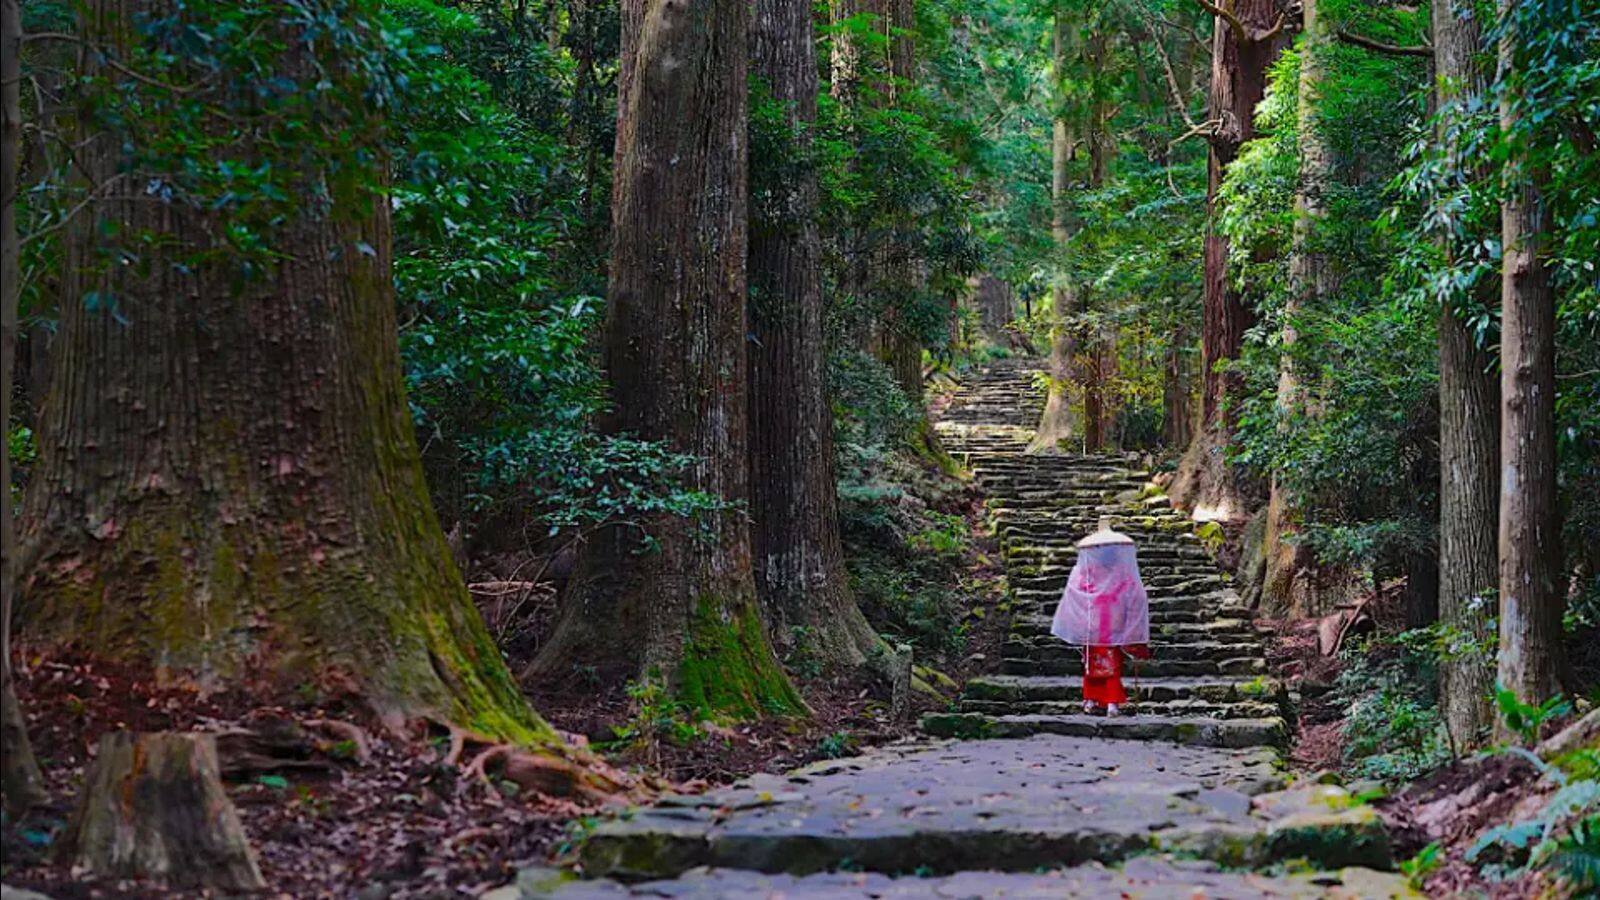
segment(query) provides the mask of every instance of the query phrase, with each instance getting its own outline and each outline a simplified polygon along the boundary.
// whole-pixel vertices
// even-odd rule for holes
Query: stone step
[[[1151,700],[1129,683],[1128,690],[1130,701],[1122,710],[1123,714],[1175,718],[1248,719],[1268,718],[1282,715],[1282,707],[1275,702],[1245,700],[1217,702],[1202,699],[1166,700]],[[1065,716],[1082,714],[1081,697],[1072,700],[1052,701],[998,701],[963,699],[958,706],[958,712],[1002,716],[1037,715]]]
[[[1158,657],[1142,662],[1138,669],[1138,677],[1145,678],[1238,676],[1246,678],[1267,673],[1266,660],[1260,654],[1222,659],[1165,659]],[[1006,657],[1001,660],[1001,673],[1009,675],[1044,675],[1063,676],[1083,673],[1083,664],[1080,657],[1041,660],[1028,657]]]
[[[1251,621],[1244,618],[1223,618],[1201,621],[1175,622],[1163,622],[1152,616],[1151,635],[1174,640],[1180,638],[1206,636],[1217,637],[1262,637],[1264,632]],[[1049,635],[1053,614],[1053,608],[1047,614],[1014,614],[1011,625],[1011,634],[1020,637],[1040,637]]]
[[[1285,688],[1281,682],[1270,678],[1243,679],[1216,677],[1175,677],[1171,678],[1140,678],[1137,683],[1141,697],[1159,701],[1198,699],[1219,703],[1234,700],[1275,701],[1283,696]],[[1081,676],[1020,676],[994,675],[973,678],[966,685],[966,696],[973,699],[1002,702],[1081,701]]]
[[[1138,715],[1110,717],[1095,715],[1010,715],[996,716],[974,713],[935,713],[923,717],[921,725],[924,732],[942,737],[989,738],[1024,738],[1042,734],[1143,741],[1166,741],[1181,744],[1238,749],[1252,747],[1281,746],[1288,737],[1285,720],[1276,716],[1253,719],[1215,719],[1203,717],[1173,717]]]
[[[1142,667],[1162,662],[1219,661],[1264,655],[1263,643],[1256,637],[1233,641],[1199,640],[1180,643],[1167,642],[1152,636],[1151,647],[1152,659],[1136,663]],[[1082,649],[1051,637],[1036,640],[1007,639],[1003,646],[1003,656],[1008,659],[1026,659],[1036,664],[1058,661],[1068,661],[1078,663],[1081,669]]]

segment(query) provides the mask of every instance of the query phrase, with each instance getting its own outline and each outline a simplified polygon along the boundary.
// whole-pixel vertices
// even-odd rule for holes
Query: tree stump
[[[222,786],[214,735],[203,734],[113,732],[101,736],[97,756],[89,770],[83,795],[64,848],[73,865],[104,877],[151,877],[179,885],[247,891],[266,887],[238,817]]]

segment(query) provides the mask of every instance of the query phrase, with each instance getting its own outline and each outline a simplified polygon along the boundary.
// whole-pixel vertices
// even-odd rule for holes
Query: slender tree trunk
[[[1085,67],[1091,91],[1089,104],[1086,140],[1089,157],[1088,190],[1097,191],[1109,183],[1110,165],[1114,150],[1114,138],[1109,132],[1109,101],[1102,83],[1108,66],[1108,33],[1099,25],[1083,46]],[[1114,340],[1106,324],[1092,319],[1085,329],[1085,343],[1081,376],[1084,393],[1084,448],[1091,453],[1106,450],[1111,405],[1109,396],[1108,355],[1114,352]],[[1086,318],[1090,318],[1092,292],[1086,287],[1080,287],[1080,306]]]
[[[1467,323],[1448,300],[1442,305],[1438,330],[1440,364],[1439,613],[1442,623],[1468,645],[1440,661],[1440,694],[1445,723],[1457,748],[1469,748],[1479,744],[1492,723],[1490,698],[1495,674],[1487,654],[1478,649],[1492,639],[1498,577],[1497,535],[1499,507],[1499,385],[1492,356],[1478,341]],[[1457,0],[1433,0],[1432,23],[1439,110],[1443,113],[1481,96],[1486,86],[1478,56],[1483,50],[1477,16]],[[1452,154],[1451,166],[1461,172],[1473,163]],[[1492,290],[1477,298],[1485,307],[1493,303]]]
[[[1074,435],[1071,402],[1071,387],[1073,383],[1073,360],[1077,353],[1076,326],[1077,301],[1075,288],[1068,277],[1063,273],[1057,275],[1051,288],[1050,368],[1046,402],[1036,434],[1027,452],[1033,453],[1057,449]],[[1072,38],[1070,13],[1059,3],[1054,16],[1052,40],[1055,91],[1052,130],[1051,233],[1057,256],[1064,257],[1071,232],[1067,216],[1067,195],[1070,163],[1074,152],[1074,135],[1069,121],[1064,86]]]
[[[662,442],[696,458],[687,487],[737,504],[749,498],[746,256],[748,227],[746,117],[748,5],[740,0],[625,0],[613,201],[613,245],[604,351],[613,405],[605,423],[609,431]],[[571,675],[578,666],[594,666],[603,676],[663,679],[683,701],[698,709],[742,717],[803,712],[804,705],[775,659],[756,592],[747,512],[732,505],[692,519],[663,516],[645,524],[653,543],[644,547],[635,528],[620,524],[604,530],[586,547],[552,635],[531,668],[546,677]]]
[[[1236,28],[1218,16],[1213,22],[1212,63],[1207,116],[1215,125],[1208,137],[1207,229],[1204,242],[1204,279],[1202,345],[1202,417],[1200,426],[1175,475],[1171,490],[1174,501],[1190,509],[1197,518],[1240,518],[1245,509],[1236,475],[1224,458],[1224,449],[1230,443],[1243,390],[1241,373],[1221,371],[1218,365],[1237,358],[1253,316],[1227,278],[1228,241],[1217,229],[1217,195],[1226,167],[1236,158],[1243,143],[1254,137],[1254,110],[1264,96],[1268,70],[1288,41],[1276,24],[1281,21],[1273,0],[1235,0],[1232,9],[1243,28]]]
[[[1190,338],[1184,323],[1180,320],[1173,327],[1165,354],[1163,385],[1163,444],[1169,448],[1186,447],[1191,439],[1193,427],[1192,419],[1190,374],[1185,353]]]
[[[1292,354],[1297,338],[1297,319],[1303,312],[1319,308],[1333,287],[1329,261],[1319,244],[1319,229],[1327,213],[1325,195],[1333,176],[1333,160],[1320,114],[1322,84],[1326,76],[1326,54],[1334,35],[1318,11],[1319,0],[1302,0],[1303,22],[1297,89],[1297,137],[1299,164],[1289,268],[1289,294],[1283,310],[1279,372],[1276,401],[1280,416],[1308,415],[1309,411]],[[1316,558],[1310,548],[1293,540],[1304,512],[1301,501],[1275,472],[1271,479],[1264,543],[1266,569],[1262,592],[1262,612],[1269,616],[1313,617],[1325,614],[1333,598],[1320,588]]]
[[[1525,155],[1513,155],[1505,164],[1512,191],[1502,203],[1502,412],[1500,446],[1502,488],[1498,530],[1500,607],[1498,682],[1525,703],[1537,703],[1557,693],[1563,664],[1562,617],[1564,603],[1557,496],[1554,404],[1555,300],[1543,258],[1546,221],[1537,173]],[[1500,43],[1500,69],[1513,82],[1520,65],[1515,0],[1500,0],[1500,15],[1510,23]],[[1514,135],[1521,126],[1520,98],[1508,92],[1500,101],[1502,131]]]
[[[131,194],[109,194],[73,218],[65,242],[62,320],[25,521],[21,625],[30,643],[77,645],[98,655],[212,682],[286,689],[309,685],[360,696],[391,726],[417,716],[447,721],[490,736],[556,744],[555,734],[527,706],[470,601],[429,501],[401,379],[392,279],[388,204],[361,189],[383,159],[375,112],[342,108],[326,112],[351,126],[347,146],[291,170],[305,185],[328,184],[339,201],[327,212],[309,203],[267,235],[278,254],[267,272],[243,279],[220,235],[228,224],[217,213]],[[133,20],[169,10],[162,0],[96,0],[79,21],[85,39],[114,52],[133,40]],[[85,109],[79,145],[86,178],[99,185],[123,170],[123,150]],[[241,141],[225,150],[232,163],[252,168],[283,155]],[[108,234],[135,240],[141,266],[108,265]],[[82,78],[121,81],[100,55],[84,53]],[[284,57],[284,77],[307,77],[310,64]],[[159,173],[134,170],[127,183],[141,186]]]
[[[798,173],[789,168],[766,176],[754,170],[749,256],[751,356],[750,367],[750,421],[751,535],[757,589],[779,645],[790,645],[833,666],[859,666],[883,646],[857,607],[845,570],[838,525],[832,414],[826,395],[820,236],[817,223],[819,193],[816,171],[808,165]],[[754,73],[787,108],[797,157],[808,160],[816,114],[818,80],[809,0],[755,0],[751,27],[751,62]]]
[[[43,780],[27,734],[25,719],[14,690],[11,651],[11,622],[16,585],[17,553],[9,437],[12,414],[13,378],[18,332],[20,246],[16,215],[22,126],[20,98],[20,63],[22,29],[19,0],[0,0],[0,432],[0,512],[0,757],[0,785],[6,812],[14,817],[45,799]]]
[[[901,301],[889,318],[885,342],[886,358],[897,382],[910,400],[920,408],[923,400],[922,340],[913,317]],[[889,35],[889,90],[891,103],[899,103],[916,78],[915,16],[913,0],[884,0],[887,4],[887,27]],[[927,281],[924,262],[911,246],[902,243],[889,249],[889,279],[905,296],[920,295],[925,291]],[[933,448],[937,446],[937,438],[926,421],[922,427],[922,439]],[[901,224],[910,231],[917,223],[908,221]]]

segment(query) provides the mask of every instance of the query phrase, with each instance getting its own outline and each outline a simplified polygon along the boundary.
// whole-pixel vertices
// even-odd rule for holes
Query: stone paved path
[[[1040,407],[1029,362],[1008,361],[975,374],[937,428],[946,447],[969,466],[988,500],[1016,603],[1001,675],[970,682],[958,714],[929,717],[924,727],[935,734],[1012,736],[1039,733],[1165,740],[1229,747],[1272,745],[1285,740],[1282,686],[1267,676],[1263,643],[1244,607],[1205,552],[1186,519],[1162,496],[1140,497],[1148,476],[1128,456],[1024,455]],[[1075,559],[1075,544],[1107,514],[1137,542],[1141,574],[1151,598],[1153,660],[1143,664],[1131,684],[1138,714],[1111,719],[1081,714],[1081,654],[1048,634],[1050,618]]]
[[[1387,836],[1370,809],[1353,803],[1340,789],[1310,785],[1287,790],[1275,746],[1285,736],[1281,689],[1266,676],[1260,637],[1183,520],[1161,500],[1137,496],[1146,476],[1121,457],[1023,456],[1040,405],[1031,363],[1006,361],[976,374],[937,427],[949,448],[966,459],[989,498],[1015,597],[1013,625],[1000,675],[971,681],[956,712],[926,717],[929,734],[957,738],[901,744],[779,775],[761,775],[704,796],[674,797],[599,826],[582,846],[582,875],[531,868],[492,899],[657,897],[705,898],[1130,897],[1166,898],[1387,897],[1406,893],[1399,877],[1373,870],[1390,866]],[[1112,719],[1081,714],[1076,655],[1046,635],[1047,616],[1072,564],[1072,544],[1108,512],[1139,542],[1142,573],[1151,590],[1155,659],[1138,682],[1140,715]],[[1269,877],[1243,870],[1293,859],[1309,874]]]

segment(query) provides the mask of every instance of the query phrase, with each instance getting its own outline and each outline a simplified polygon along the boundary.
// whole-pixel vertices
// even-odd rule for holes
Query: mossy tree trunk
[[[747,329],[747,4],[736,0],[625,0],[613,201],[613,249],[603,350],[613,404],[604,424],[610,431],[668,443],[674,450],[696,456],[687,487],[737,504],[749,499]],[[637,530],[621,525],[604,530],[587,545],[560,609],[554,631],[529,670],[544,678],[569,677],[582,665],[611,678],[660,678],[684,701],[703,711],[735,717],[801,713],[804,706],[775,658],[755,590],[747,510],[731,506],[690,519],[664,517],[645,524],[652,542],[645,547]]]
[[[1439,610],[1440,621],[1469,647],[1440,661],[1440,697],[1444,720],[1455,746],[1467,749],[1480,743],[1492,724],[1491,702],[1495,670],[1481,647],[1493,638],[1498,573],[1497,536],[1499,504],[1499,386],[1491,353],[1480,344],[1466,319],[1447,301],[1440,310],[1438,342],[1440,359]],[[1432,23],[1438,109],[1447,116],[1480,98],[1485,88],[1480,55],[1484,52],[1477,15],[1459,0],[1432,0]],[[1472,163],[1451,151],[1451,167],[1466,176]],[[1474,298],[1478,304],[1491,308],[1494,300],[1492,289]]]
[[[1558,692],[1563,659],[1562,627],[1564,592],[1557,490],[1555,426],[1555,297],[1544,258],[1547,223],[1539,181],[1541,174],[1525,153],[1515,153],[1507,161],[1508,192],[1501,206],[1502,244],[1502,358],[1500,455],[1502,488],[1498,532],[1500,597],[1498,683],[1524,703],[1539,703]],[[1501,74],[1514,84],[1523,61],[1514,0],[1500,0],[1499,11],[1506,28],[1499,46]],[[1500,100],[1501,130],[1515,136],[1522,127],[1523,99],[1508,91]]]
[[[1253,316],[1227,278],[1228,243],[1217,227],[1217,196],[1226,167],[1236,158],[1242,145],[1254,136],[1254,111],[1266,92],[1268,70],[1287,43],[1281,26],[1284,19],[1274,0],[1232,0],[1228,17],[1213,18],[1212,65],[1208,96],[1208,147],[1207,229],[1204,237],[1202,339],[1202,412],[1200,426],[1175,475],[1170,492],[1174,500],[1200,518],[1242,519],[1246,508],[1238,479],[1223,454],[1231,439],[1244,387],[1241,373],[1221,371],[1221,364],[1237,358]]]
[[[18,332],[18,308],[20,296],[19,235],[17,230],[16,209],[22,125],[20,98],[20,62],[22,29],[19,0],[0,0],[0,426],[6,433],[0,436],[0,539],[0,757],[0,787],[8,814],[16,815],[44,799],[43,781],[27,735],[26,720],[14,691],[11,655],[11,621],[16,582],[17,545],[11,489],[10,424],[12,414],[13,378]]]
[[[207,204],[157,203],[141,189],[167,173],[130,166],[117,137],[95,121],[97,93],[86,98],[80,119],[83,173],[95,185],[119,175],[136,190],[106,193],[72,220],[65,243],[63,296],[52,383],[25,510],[20,629],[32,644],[65,645],[213,685],[250,685],[272,690],[311,687],[362,698],[392,727],[418,716],[449,722],[489,737],[553,743],[556,737],[527,705],[480,621],[446,546],[424,482],[401,377],[392,282],[388,204],[381,194],[383,153],[378,122],[355,109],[322,110],[344,124],[339,153],[295,155],[239,139],[217,152],[238,166],[289,166],[300,197],[327,190],[327,206],[308,199],[264,234],[268,249],[247,273],[224,238],[231,222]],[[86,6],[79,23],[85,39],[115,54],[129,52],[136,19],[171,12],[162,0],[99,0]],[[81,77],[114,93],[127,75],[85,52]],[[282,78],[308,78],[311,53],[280,55]],[[136,253],[139,265],[111,264],[120,248]],[[107,249],[113,234],[131,246]],[[294,47],[305,35],[279,35]]]
[[[839,530],[832,415],[825,391],[826,361],[820,237],[817,220],[820,187],[809,156],[817,110],[818,77],[809,0],[756,0],[751,26],[752,70],[786,109],[793,153],[802,164],[777,166],[774,173],[753,172],[749,255],[750,395],[750,483],[751,537],[757,590],[771,623],[776,643],[835,667],[855,667],[885,648],[857,606],[845,569]]]

